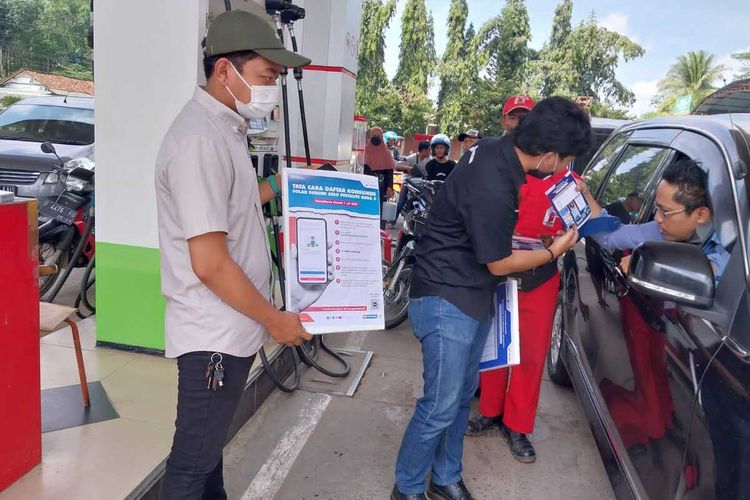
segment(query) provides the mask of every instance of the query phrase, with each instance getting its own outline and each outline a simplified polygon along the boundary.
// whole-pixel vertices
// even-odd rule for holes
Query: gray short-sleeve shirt
[[[167,302],[165,325],[166,357],[176,357],[193,351],[216,351],[242,357],[250,356],[259,350],[268,335],[261,325],[225,303],[201,282],[192,270],[187,240],[196,236],[213,232],[226,232],[229,253],[264,297],[270,297],[271,275],[271,260],[256,175],[248,155],[245,120],[200,88],[196,88],[193,96],[174,121],[164,139],[157,157],[155,179],[159,226],[162,290]]]

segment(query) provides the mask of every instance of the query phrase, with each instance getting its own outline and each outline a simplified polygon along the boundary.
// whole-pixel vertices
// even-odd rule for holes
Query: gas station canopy
[[[708,115],[727,113],[745,113],[750,112],[750,79],[745,79],[734,82],[718,90],[709,96],[699,105],[693,114]]]

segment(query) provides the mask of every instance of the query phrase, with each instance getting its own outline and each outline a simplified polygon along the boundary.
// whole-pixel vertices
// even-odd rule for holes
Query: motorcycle
[[[403,226],[398,235],[396,248],[392,262],[384,263],[383,284],[385,311],[385,329],[391,329],[397,327],[407,319],[412,268],[416,262],[416,244],[425,230],[430,208],[439,189],[442,185],[443,181],[428,181],[418,178],[405,178],[403,186],[408,189],[411,201],[406,204],[409,208],[404,215]]]
[[[39,199],[39,225],[38,229],[40,272],[39,282],[40,296],[44,297],[57,282],[55,289],[48,300],[52,300],[64,283],[73,268],[93,266],[95,247],[94,220],[94,162],[87,158],[80,158],[65,162],[57,154],[53,145],[49,141],[41,144],[43,153],[54,154],[61,163],[54,168],[65,181],[65,189],[55,198]]]

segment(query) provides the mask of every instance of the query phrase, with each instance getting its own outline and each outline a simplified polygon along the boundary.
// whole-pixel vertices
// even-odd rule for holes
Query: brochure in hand
[[[480,362],[480,371],[487,371],[520,364],[520,348],[518,306],[518,287],[516,279],[509,279],[497,286],[493,295],[494,313],[490,329]]]
[[[537,250],[546,248],[542,240],[534,238],[520,236],[514,235],[512,238],[512,249],[517,250]]]
[[[560,217],[566,229],[576,226],[580,229],[589,219],[591,215],[591,208],[583,194],[577,190],[575,179],[570,171],[560,179],[560,181],[548,189],[545,193],[550,200],[554,208]]]

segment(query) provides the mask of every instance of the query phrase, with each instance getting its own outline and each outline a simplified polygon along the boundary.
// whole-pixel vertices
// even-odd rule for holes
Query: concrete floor
[[[329,344],[355,349],[372,350],[375,354],[356,394],[352,398],[300,391],[290,394],[275,392],[225,449],[225,479],[229,498],[293,500],[388,499],[393,483],[393,468],[401,438],[422,389],[421,352],[408,323],[393,331],[328,336]],[[477,499],[610,499],[613,494],[579,403],[573,390],[559,388],[546,379],[543,384],[540,408],[533,440],[539,457],[534,465],[523,465],[512,459],[505,441],[498,435],[466,439],[463,477]]]
[[[81,268],[74,268],[71,272],[65,283],[53,302],[57,304],[73,307],[80,292],[81,282],[85,269]],[[89,300],[94,300],[95,292],[95,284],[89,291]],[[89,314],[87,310],[85,314]]]

